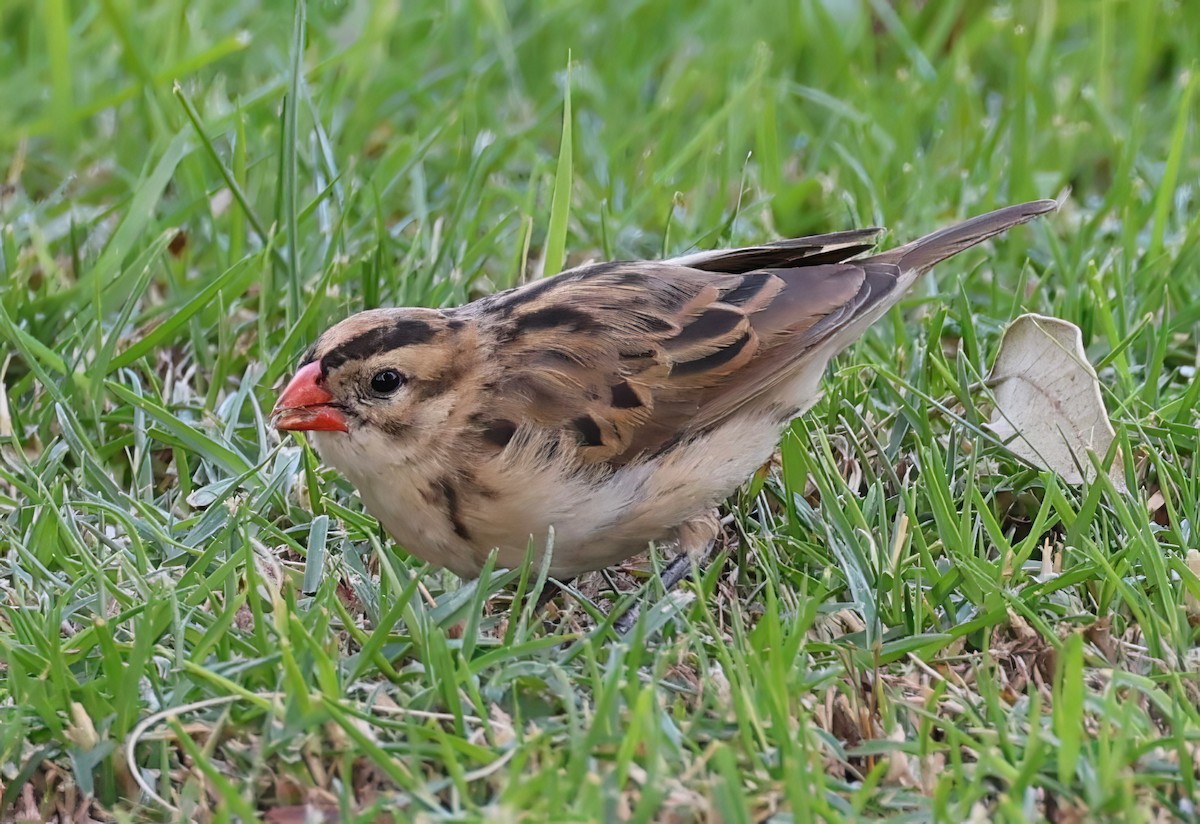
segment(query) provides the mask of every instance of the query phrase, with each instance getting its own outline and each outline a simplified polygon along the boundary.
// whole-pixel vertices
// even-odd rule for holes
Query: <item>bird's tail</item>
[[[902,246],[887,251],[874,257],[876,261],[897,264],[903,272],[923,273],[939,262],[1005,231],[1012,227],[1029,221],[1036,217],[1055,210],[1058,206],[1057,201],[1046,199],[1006,207],[975,217],[932,233]]]

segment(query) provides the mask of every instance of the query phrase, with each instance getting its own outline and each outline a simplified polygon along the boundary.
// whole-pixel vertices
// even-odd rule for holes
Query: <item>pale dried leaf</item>
[[[990,376],[996,404],[989,426],[1015,454],[1037,466],[1054,472],[1070,485],[1093,480],[1096,474],[1087,453],[1090,449],[1103,458],[1116,436],[1104,406],[1097,374],[1085,356],[1080,329],[1068,321],[1030,313],[1017,318],[1006,330]],[[1125,490],[1119,455],[1109,475],[1118,489]]]
[[[0,438],[10,438],[13,434],[13,430],[7,392],[4,380],[7,363],[0,370]]]
[[[91,750],[99,744],[100,738],[90,716],[84,706],[77,702],[72,702],[70,706],[72,720],[64,732],[65,736],[82,749]]]
[[[912,769],[909,756],[902,749],[898,748],[889,754],[887,771],[885,779],[886,785],[893,786],[897,785],[907,788],[919,787],[919,782]],[[886,740],[899,744],[905,743],[906,737],[902,725],[896,724]]]
[[[210,199],[210,208],[213,218],[219,218],[225,213],[233,202],[233,195],[230,189],[226,188],[222,188],[215,193]]]
[[[1185,610],[1189,618],[1194,621],[1200,621],[1200,600],[1188,590],[1185,590],[1184,599]],[[1200,577],[1200,551],[1193,548],[1188,550],[1186,558],[1186,562],[1189,569],[1195,576]]]

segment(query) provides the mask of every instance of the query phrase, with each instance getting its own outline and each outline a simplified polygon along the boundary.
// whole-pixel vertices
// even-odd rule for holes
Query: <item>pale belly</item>
[[[679,525],[706,512],[731,494],[771,456],[783,426],[777,415],[762,414],[735,419],[656,458],[609,472],[581,471],[564,457],[547,462],[536,449],[512,452],[470,468],[472,476],[489,495],[472,494],[471,487],[456,489],[453,514],[437,483],[446,461],[412,454],[399,455],[365,433],[348,436],[337,433],[319,436],[316,441],[323,458],[346,475],[358,490],[366,508],[406,551],[466,578],[476,577],[491,550],[498,550],[497,566],[513,568],[523,564],[532,545],[534,561],[540,561],[552,533],[550,574],[564,578],[616,564],[646,549],[650,542],[671,542]]]

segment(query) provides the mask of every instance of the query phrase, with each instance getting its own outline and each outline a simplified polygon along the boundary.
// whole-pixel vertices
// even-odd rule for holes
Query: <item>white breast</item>
[[[562,578],[610,566],[644,550],[650,541],[670,541],[678,525],[708,510],[727,497],[755,471],[771,457],[781,430],[780,421],[764,414],[738,418],[655,459],[626,466],[614,472],[586,474],[564,461],[539,462],[520,452],[482,471],[481,477],[505,492],[493,500],[482,502],[476,520],[466,520],[473,536],[500,548],[500,564],[510,567],[523,563],[531,536],[538,550],[544,547],[549,528],[553,525],[554,539],[551,573]]]
[[[354,484],[368,512],[380,521],[387,532],[406,550],[431,563],[448,568],[462,577],[471,578],[477,576],[480,564],[475,547],[458,536],[447,514],[443,500],[433,493],[434,486],[445,472],[445,462],[424,450],[401,451],[380,432],[365,428],[356,430],[351,434],[314,432],[316,446],[323,459],[341,472]]]
[[[554,535],[551,575],[565,577],[610,566],[644,550],[649,542],[669,542],[680,524],[707,511],[726,498],[771,457],[784,423],[779,418],[779,404],[737,412],[726,422],[654,458],[617,469],[581,470],[562,449],[550,459],[544,442],[511,443],[500,455],[469,465],[469,457],[449,452],[444,441],[406,450],[366,427],[350,433],[313,433],[322,458],[345,474],[358,490],[367,509],[404,548],[423,559],[468,578],[476,576],[491,550],[498,549],[498,566],[513,568],[523,563],[532,540],[535,558],[540,558],[552,527]],[[781,385],[778,395],[790,408],[807,407],[815,397],[819,369]],[[436,487],[451,466],[459,469],[474,482],[457,490],[457,530]]]

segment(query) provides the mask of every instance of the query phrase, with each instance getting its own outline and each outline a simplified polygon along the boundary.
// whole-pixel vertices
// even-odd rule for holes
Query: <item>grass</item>
[[[0,474],[0,818],[38,820],[90,813],[122,820],[301,820],[301,804],[337,820],[543,820],[1195,820],[1200,736],[1200,561],[1197,441],[1200,250],[1197,78],[1200,20],[1183,3],[1106,0],[906,3],[767,0],[745,2],[312,2],[306,10],[245,0],[9,2],[0,6]],[[834,366],[822,402],[784,437],[779,466],[731,501],[726,549],[699,581],[644,613],[632,637],[617,639],[604,616],[612,595],[559,599],[546,619],[531,609],[541,582],[527,572],[495,572],[471,587],[416,563],[385,540],[344,481],[323,467],[302,439],[278,439],[264,415],[300,352],[329,323],[365,306],[449,305],[588,258],[642,256],[871,224],[891,226],[889,244],[1003,203],[1071,189],[1060,213],[946,265]],[[1021,464],[986,435],[985,377],[1006,321],[1030,310],[1079,324],[1125,452],[1129,495],[1105,480],[1080,490]]]

